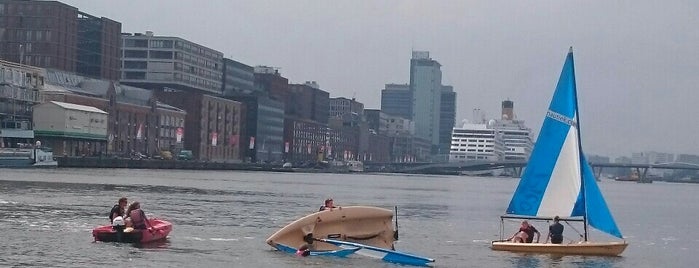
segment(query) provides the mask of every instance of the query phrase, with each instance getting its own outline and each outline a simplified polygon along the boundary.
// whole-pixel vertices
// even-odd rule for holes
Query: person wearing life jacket
[[[139,229],[143,230],[148,228],[149,223],[144,212],[140,209],[140,203],[138,202],[133,202],[129,207],[126,214],[129,219],[131,224],[134,229]]]
[[[330,210],[331,210],[337,207],[334,206],[333,199],[331,198],[329,198],[325,200],[324,205],[319,208],[319,211]]]
[[[109,214],[110,223],[114,223],[113,222],[116,217],[126,217],[125,212],[127,204],[127,197],[123,197],[118,200],[118,203],[113,206]]]

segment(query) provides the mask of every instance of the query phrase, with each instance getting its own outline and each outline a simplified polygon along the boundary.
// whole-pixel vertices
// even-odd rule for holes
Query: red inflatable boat
[[[112,242],[139,243],[146,243],[165,239],[172,230],[172,225],[170,222],[158,219],[149,219],[149,225],[151,228],[139,230],[128,227],[123,229],[109,225],[101,226],[93,229],[92,233],[95,241]]]

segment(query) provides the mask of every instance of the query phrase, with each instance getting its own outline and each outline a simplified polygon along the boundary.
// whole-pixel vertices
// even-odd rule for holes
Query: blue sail
[[[598,186],[592,169],[583,154],[582,159],[584,166],[583,173],[586,209],[588,224],[593,227],[608,234],[621,238],[623,237],[614,219]]]
[[[551,218],[555,216],[566,217],[587,216],[591,226],[619,237],[621,236],[592,175],[591,185],[585,175],[581,179],[581,174],[592,173],[589,166],[585,161],[580,146],[577,115],[577,96],[572,49],[568,54],[555,91],[534,148],[526,168],[506,212],[515,215],[545,217]]]

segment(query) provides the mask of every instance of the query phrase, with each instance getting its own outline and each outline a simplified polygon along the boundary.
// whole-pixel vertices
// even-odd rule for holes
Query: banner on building
[[[329,144],[327,147],[327,156],[331,156],[332,154],[332,148]]]
[[[312,148],[311,144],[309,142],[307,145],[307,153],[310,154],[311,154]]]
[[[143,124],[141,124],[143,123],[139,124],[136,135],[136,137],[139,141],[140,140],[143,138]]]
[[[255,148],[255,137],[250,137],[249,144],[249,149],[251,150]]]
[[[217,144],[217,139],[218,137],[217,132],[212,132],[211,137],[211,144],[212,146],[216,146]]]
[[[289,146],[290,146],[289,142],[285,142],[284,148],[284,152],[287,153],[289,153]]]
[[[182,143],[183,136],[184,132],[183,134],[183,128],[180,127],[176,129],[176,143]]]
[[[238,144],[239,140],[239,135],[231,135],[230,137],[229,144],[230,146],[234,146]]]

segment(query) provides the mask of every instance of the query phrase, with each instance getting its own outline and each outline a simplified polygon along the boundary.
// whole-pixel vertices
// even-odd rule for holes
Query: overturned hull
[[[287,225],[268,238],[266,242],[271,246],[279,249],[278,244],[282,244],[291,247],[297,248],[314,240],[309,241],[308,237],[319,239],[329,238],[344,241],[354,242],[386,249],[392,249],[394,241],[393,211],[381,208],[364,206],[349,206],[314,213],[303,217]],[[311,243],[316,251],[338,250],[337,246],[326,243]]]

